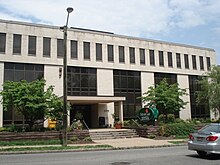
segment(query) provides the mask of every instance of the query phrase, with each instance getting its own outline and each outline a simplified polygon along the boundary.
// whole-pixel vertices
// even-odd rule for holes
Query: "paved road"
[[[216,165],[220,165],[220,156],[212,156],[205,159],[199,158],[194,151],[188,151],[186,146],[179,146],[177,147],[169,147],[155,148],[141,149],[119,150],[102,151],[76,152],[50,153],[34,154],[20,154],[4,155],[0,155],[0,165],[155,165],[153,164],[160,165]]]

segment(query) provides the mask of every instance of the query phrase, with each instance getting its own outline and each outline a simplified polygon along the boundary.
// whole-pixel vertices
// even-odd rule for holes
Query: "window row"
[[[182,59],[180,53],[167,52],[167,62],[168,67],[174,67],[173,58],[176,58],[176,68],[182,68],[181,60],[184,60],[185,69],[190,69],[189,58],[190,58],[188,54],[184,54]],[[130,64],[136,64],[136,53],[139,53],[139,59],[140,59],[139,63],[142,65],[146,65],[146,49],[140,47],[138,51],[133,47],[129,47],[129,60]],[[37,45],[36,41],[38,37],[29,35],[28,38],[28,55],[32,56],[36,56]],[[21,54],[22,35],[18,34],[13,34],[13,54]],[[51,38],[43,37],[43,57],[51,57]],[[70,51],[72,60],[78,58],[78,41],[74,40],[70,40]],[[90,60],[91,56],[91,46],[90,42],[83,42],[83,56],[84,60]],[[103,61],[103,45],[100,43],[96,43],[95,45],[96,61]],[[63,58],[64,52],[64,39],[57,39],[57,58]],[[114,62],[114,45],[108,44],[107,47],[107,58],[109,62]],[[6,43],[6,33],[0,33],[0,53],[5,53]],[[119,63],[125,63],[125,46],[118,46]],[[165,62],[164,57],[166,52],[163,51],[158,51],[159,66],[164,68]],[[149,62],[151,66],[155,66],[155,50],[149,50]],[[192,69],[197,70],[197,55],[191,55]],[[199,61],[200,70],[204,70],[204,57],[199,55],[198,63]],[[210,57],[206,57],[206,62],[207,70],[210,70],[211,66],[211,62]]]

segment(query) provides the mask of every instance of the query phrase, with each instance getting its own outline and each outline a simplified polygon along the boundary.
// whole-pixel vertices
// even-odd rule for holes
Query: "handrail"
[[[86,129],[89,130],[89,128],[85,121],[83,120],[82,119],[84,126],[85,124]]]
[[[133,118],[132,120],[140,129],[141,127]]]

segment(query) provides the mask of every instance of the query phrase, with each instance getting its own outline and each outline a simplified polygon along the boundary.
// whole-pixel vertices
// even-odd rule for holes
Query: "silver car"
[[[216,124],[210,124],[200,129],[198,132],[190,134],[189,136],[188,147],[189,150],[193,150],[197,151],[198,155],[202,157],[206,156],[209,153],[220,154],[220,123]]]

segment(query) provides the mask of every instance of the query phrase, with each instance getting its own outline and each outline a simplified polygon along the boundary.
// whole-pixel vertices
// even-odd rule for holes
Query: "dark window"
[[[131,47],[129,47],[130,63],[135,64],[135,48]]]
[[[189,69],[189,63],[188,54],[184,54],[185,67],[187,69]]]
[[[207,70],[209,70],[210,72],[211,68],[211,62],[210,57],[206,57],[207,65]]]
[[[149,50],[149,55],[150,61],[150,65],[155,66],[155,61],[154,50]]]
[[[96,43],[96,60],[98,61],[102,61],[102,44],[98,43]]]
[[[114,52],[113,45],[107,45],[107,50],[108,48],[107,52],[108,50],[108,60],[109,62],[113,62],[114,60]]]
[[[46,57],[50,57],[51,43],[51,38],[43,37],[43,56]]]
[[[200,66],[200,70],[204,70],[204,64],[203,57],[201,56],[199,56]]]
[[[192,61],[193,69],[197,69],[196,58],[196,56],[194,55],[192,55]]]
[[[155,84],[159,84],[163,79],[166,79],[169,84],[172,84],[177,83],[177,75],[176,74],[162,73],[154,73],[154,76]]]
[[[125,61],[124,47],[123,46],[119,46],[119,61],[120,63],[124,63]]]
[[[59,58],[63,58],[64,54],[64,40],[62,39],[57,39],[57,57]]]
[[[83,42],[83,47],[84,55],[84,59],[90,60],[90,42]]]
[[[138,99],[136,98],[141,96],[141,83],[140,72],[129,71],[123,70],[115,70],[113,71],[114,79],[114,96],[126,97],[126,101],[123,103],[124,117],[126,119],[132,118],[136,118],[136,110],[141,108],[141,99]],[[119,109],[117,102],[115,105],[115,112],[117,113],[118,107]]]
[[[163,51],[159,51],[159,66],[164,66],[164,58]]]
[[[181,58],[180,53],[176,53],[176,58],[177,68],[181,68]]]
[[[192,118],[203,118],[210,119],[210,111],[208,103],[204,101],[203,103],[197,104],[196,102],[197,92],[201,90],[201,88],[199,84],[198,80],[201,80],[201,77],[199,76],[195,76],[189,75],[189,92],[190,98],[191,114]]]
[[[169,52],[167,53],[168,57],[168,67],[173,67],[173,61],[172,56],[172,52]]]
[[[5,53],[6,43],[6,33],[0,33],[0,53]]]
[[[21,54],[21,43],[22,35],[16,34],[14,34],[13,37],[13,54]]]
[[[140,53],[140,64],[143,64],[144,66],[145,62],[145,49],[140,49],[142,48],[139,49]]]
[[[71,58],[73,59],[77,59],[78,57],[78,42],[74,40],[71,40]]]
[[[36,55],[36,36],[29,36],[28,43],[28,54],[31,55]]]
[[[68,67],[67,72],[67,76],[68,78],[67,83],[68,95],[73,96],[97,96],[97,70],[92,68],[71,67],[70,67]]]

